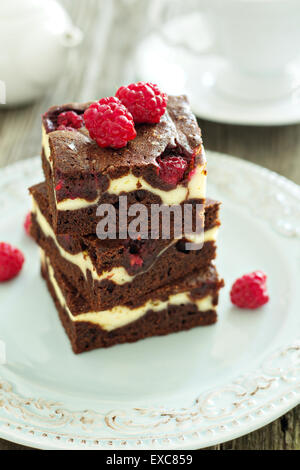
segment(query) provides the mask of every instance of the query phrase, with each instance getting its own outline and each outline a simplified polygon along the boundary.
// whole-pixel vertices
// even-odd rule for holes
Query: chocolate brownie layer
[[[54,301],[62,323],[69,338],[74,352],[79,353],[98,348],[107,347],[127,342],[133,342],[148,337],[167,334],[215,323],[217,319],[216,308],[218,301],[218,291],[223,286],[223,282],[219,280],[215,271],[212,267],[185,283],[185,286],[177,284],[173,288],[173,297],[167,292],[160,291],[159,296],[164,305],[158,310],[154,302],[150,308],[146,309],[140,317],[123,326],[108,330],[93,322],[87,316],[87,321],[73,317],[67,304],[63,299],[60,287],[64,288],[64,295],[68,295],[69,301],[73,308],[72,312],[86,310],[85,302],[59,272],[53,272],[53,268],[48,263],[45,257],[42,263],[42,274],[46,281],[50,293]],[[177,297],[184,294],[174,294],[183,288],[188,289],[187,300],[183,298],[178,302]],[[176,303],[172,304],[172,299],[176,299]],[[112,317],[117,313],[111,313]]]
[[[213,201],[207,202],[207,229],[204,235],[204,244],[201,250],[185,251],[186,240],[154,240],[136,241],[128,240],[124,241],[118,240],[99,241],[96,237],[55,236],[51,226],[51,216],[45,195],[45,185],[41,184],[30,189],[34,198],[34,205],[32,217],[31,234],[38,244],[46,253],[54,267],[62,271],[83,294],[94,308],[110,308],[116,305],[125,304],[137,297],[141,296],[196,270],[209,265],[216,255],[215,236],[219,224],[218,217],[218,211],[219,203]]]
[[[119,150],[101,148],[90,138],[86,127],[76,131],[55,131],[58,113],[71,109],[82,114],[88,105],[71,104],[50,109],[43,119],[43,166],[48,188],[50,202],[54,216],[53,221],[56,233],[77,233],[85,234],[94,233],[99,219],[96,219],[96,209],[101,204],[111,203],[116,204],[120,195],[128,195],[128,206],[137,203],[142,203],[149,209],[154,204],[176,205],[191,200],[203,201],[206,193],[206,163],[202,146],[201,133],[195,118],[190,109],[186,97],[169,97],[168,110],[157,125],[137,125],[137,137],[124,148]],[[177,185],[166,182],[162,177],[160,171],[160,162],[170,156],[179,156],[187,162],[187,168],[182,179]]]

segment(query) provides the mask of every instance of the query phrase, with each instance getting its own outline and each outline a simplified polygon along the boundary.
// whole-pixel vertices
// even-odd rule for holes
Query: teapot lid
[[[51,16],[60,14],[64,13],[66,15],[65,11],[60,4],[58,4],[56,0],[14,0],[2,0],[0,8],[0,20],[4,20],[12,18],[17,19],[20,17],[24,19],[27,17],[40,16],[51,15]]]

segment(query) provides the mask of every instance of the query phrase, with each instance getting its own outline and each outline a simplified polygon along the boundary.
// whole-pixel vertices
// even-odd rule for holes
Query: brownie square
[[[209,325],[215,323],[217,319],[216,309],[218,302],[218,294],[224,283],[220,280],[214,267],[210,266],[189,277],[160,289],[123,307],[118,307],[105,311],[91,311],[91,307],[60,271],[53,268],[48,258],[42,252],[42,274],[55,304],[61,321],[70,340],[73,350],[76,354],[98,348],[108,347],[127,342],[134,342],[151,336],[164,335],[190,329],[197,326]]]
[[[78,289],[94,308],[110,308],[116,305],[125,304],[158,288],[174,281],[194,271],[209,265],[216,255],[216,236],[220,224],[219,217],[219,202],[211,200],[206,200],[205,211],[205,222],[204,243],[201,250],[185,251],[186,243],[185,238],[178,240],[113,240],[101,241],[95,236],[55,235],[53,228],[51,212],[48,204],[46,184],[42,183],[31,188],[33,203],[31,234],[41,248],[45,251],[53,266],[69,278],[74,286]]]
[[[189,201],[204,201],[206,190],[206,161],[202,144],[201,132],[185,96],[171,97],[170,95],[166,112],[158,124],[137,124],[137,137],[121,149],[100,148],[90,137],[86,127],[74,131],[56,130],[58,114],[70,109],[82,115],[89,104],[78,104],[74,103],[51,108],[43,117],[43,140],[42,159],[53,219],[54,231],[59,234],[76,233],[83,235],[96,233],[96,227],[99,220],[96,214],[99,204],[113,204],[118,214],[118,206],[119,196],[127,196],[128,206],[137,203],[143,203],[149,210],[152,204],[161,204],[170,205],[183,204]],[[187,167],[181,181],[176,185],[168,183],[161,177],[160,162],[169,156],[181,157],[186,161]]]

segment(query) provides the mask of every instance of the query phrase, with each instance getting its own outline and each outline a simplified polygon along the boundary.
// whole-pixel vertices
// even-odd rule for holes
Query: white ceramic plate
[[[209,196],[223,200],[222,217],[223,226],[220,234],[218,268],[226,283],[219,305],[219,322],[214,326],[147,340],[75,356],[59,322],[54,306],[39,275],[38,249],[22,230],[23,219],[30,205],[26,187],[42,180],[39,158],[28,160],[0,171],[0,198],[1,214],[0,239],[16,244],[26,253],[26,263],[20,276],[10,283],[0,285],[0,338],[6,345],[7,362],[0,367],[0,437],[38,448],[105,449],[197,449],[229,440],[250,432],[272,421],[300,402],[300,299],[299,280],[300,188],[288,180],[252,164],[227,156],[208,152],[209,170]],[[252,312],[237,310],[230,305],[228,292],[232,283],[239,275],[260,268],[268,274],[271,301],[263,308]]]

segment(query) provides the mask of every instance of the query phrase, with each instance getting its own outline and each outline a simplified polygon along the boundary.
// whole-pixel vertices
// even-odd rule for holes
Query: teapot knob
[[[71,25],[62,35],[60,41],[63,46],[68,48],[72,48],[76,47],[81,44],[81,43],[83,39],[83,33],[79,28],[74,26],[75,25]]]

